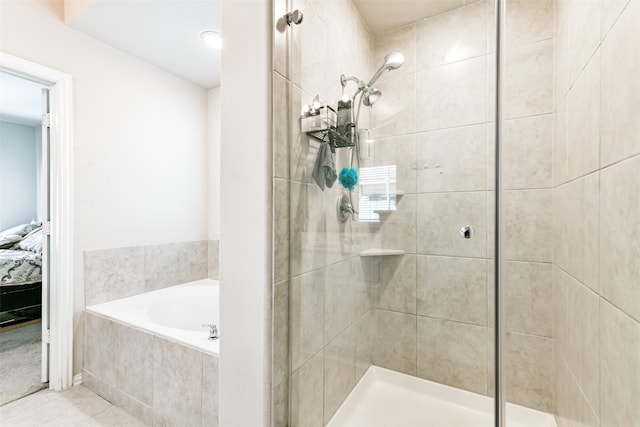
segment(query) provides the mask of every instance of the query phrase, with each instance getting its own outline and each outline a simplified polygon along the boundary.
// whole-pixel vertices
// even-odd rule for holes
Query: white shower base
[[[329,422],[327,427],[467,427],[493,427],[493,400],[488,397],[374,366],[371,366]],[[557,427],[553,415],[516,405],[507,404],[507,427]]]

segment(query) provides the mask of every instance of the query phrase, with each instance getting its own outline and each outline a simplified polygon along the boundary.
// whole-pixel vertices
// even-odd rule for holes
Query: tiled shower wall
[[[373,330],[371,315],[372,290],[366,286],[366,266],[360,260],[359,254],[361,249],[358,224],[354,222],[339,224],[336,217],[336,200],[340,192],[337,182],[332,189],[320,190],[311,176],[319,144],[300,132],[301,105],[310,103],[317,93],[322,101],[334,104],[341,97],[340,74],[369,78],[372,73],[372,38],[350,0],[275,1],[275,20],[276,24],[273,80],[274,150],[274,238],[273,309],[274,317],[272,394],[273,398],[273,426],[285,426],[290,410],[290,426],[321,426],[328,421],[370,364],[370,334]],[[304,12],[304,23],[287,27],[281,16],[295,8]],[[337,169],[347,165],[340,154],[337,158]],[[291,387],[291,409],[287,406],[289,382]],[[288,363],[289,339],[291,346],[291,367]],[[355,90],[350,85],[349,94]]]
[[[553,155],[553,217],[554,251],[553,267],[554,379],[558,426],[640,426],[640,226],[640,80],[638,76],[640,69],[640,0],[576,1],[558,0],[556,7],[555,101],[556,105],[555,140]]]
[[[478,1],[450,12],[374,37],[374,64],[379,64],[386,53],[397,49],[406,55],[404,67],[384,75],[378,84],[384,95],[373,108],[374,137],[373,158],[362,166],[397,165],[397,189],[406,193],[398,201],[397,209],[377,226],[383,238],[372,236],[375,246],[406,250],[406,256],[379,259],[371,276],[379,292],[374,304],[378,324],[373,355],[373,364],[479,393],[491,394],[493,386],[493,259],[493,149],[495,33],[493,2]],[[553,3],[549,0],[507,2],[507,69],[505,77],[505,116],[506,258],[507,400],[545,411],[552,411],[551,350],[551,157],[553,133]],[[471,240],[461,239],[457,230],[470,224],[476,232]]]
[[[93,305],[166,287],[206,278],[218,279],[218,241],[195,241],[89,251],[85,253],[84,265],[85,271],[85,298],[87,306]]]

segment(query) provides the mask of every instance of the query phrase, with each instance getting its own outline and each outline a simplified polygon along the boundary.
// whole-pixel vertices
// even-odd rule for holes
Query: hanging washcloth
[[[331,188],[337,178],[334,162],[330,147],[328,143],[321,143],[319,148],[312,175],[318,186],[324,191],[325,186]]]

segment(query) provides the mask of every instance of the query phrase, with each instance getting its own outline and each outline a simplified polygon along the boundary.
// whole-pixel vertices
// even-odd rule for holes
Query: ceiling
[[[199,35],[205,31],[221,32],[220,0],[155,0],[133,1],[98,0],[82,14],[70,23],[72,27],[200,86],[209,89],[220,85],[220,50],[213,50],[204,45]]]
[[[45,86],[4,72],[0,72],[0,120],[8,121],[31,126],[40,126],[42,114],[42,90]]]
[[[470,0],[353,0],[360,14],[373,34],[380,34],[420,20],[428,17],[433,16],[452,10],[470,2]]]
[[[90,0],[91,6],[69,23],[72,27],[198,85],[206,89],[220,86],[220,52],[206,47],[199,37],[203,31],[221,31],[221,21],[220,0]],[[352,0],[373,34],[379,34],[462,6],[473,0]]]

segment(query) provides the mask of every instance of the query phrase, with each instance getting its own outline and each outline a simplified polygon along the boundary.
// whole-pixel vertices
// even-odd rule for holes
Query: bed
[[[39,318],[41,314],[42,270],[42,252],[41,248],[42,232],[39,224],[23,224],[7,230],[0,232],[0,281],[0,328],[22,322]]]

